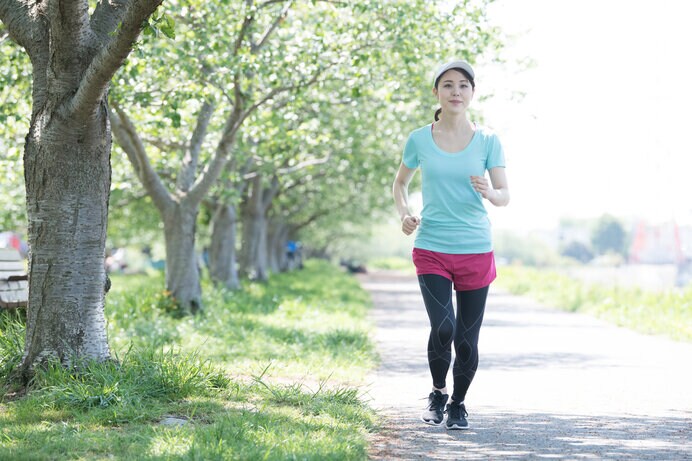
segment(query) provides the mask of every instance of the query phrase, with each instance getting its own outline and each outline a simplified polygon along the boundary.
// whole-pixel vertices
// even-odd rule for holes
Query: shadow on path
[[[479,370],[466,398],[471,430],[448,432],[445,428],[424,425],[418,419],[431,386],[426,354],[429,325],[415,275],[376,273],[358,277],[362,286],[370,292],[374,303],[372,317],[376,324],[375,338],[382,363],[370,380],[369,393],[371,404],[383,416],[382,431],[372,437],[370,457],[377,460],[417,459],[581,459],[692,460],[692,370],[689,364],[692,357],[692,345],[639,334],[613,326],[587,316],[550,309],[526,298],[509,295],[492,288],[481,333]]]
[[[378,460],[408,459],[415,460],[493,459],[504,460],[545,458],[558,459],[639,460],[683,460],[692,459],[690,451],[690,414],[664,418],[626,417],[605,417],[535,413],[499,413],[483,412],[474,419],[473,428],[467,431],[448,431],[441,427],[425,426],[414,420],[395,427],[391,422],[373,442],[371,459]]]

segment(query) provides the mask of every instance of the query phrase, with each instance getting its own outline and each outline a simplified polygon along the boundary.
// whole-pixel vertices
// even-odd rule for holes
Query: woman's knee
[[[451,343],[455,333],[455,329],[453,323],[447,319],[437,326],[436,330],[436,334],[441,345],[447,345]]]
[[[460,358],[463,363],[465,363],[478,358],[478,348],[477,344],[470,343],[466,340],[464,338],[460,338],[460,340],[455,341],[455,350],[456,356]]]

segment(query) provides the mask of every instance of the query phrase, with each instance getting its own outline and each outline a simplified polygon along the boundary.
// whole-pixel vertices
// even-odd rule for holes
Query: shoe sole
[[[462,426],[455,424],[451,424],[453,425],[448,425],[446,426],[447,430],[465,430],[469,429],[469,427],[468,425],[464,426]]]
[[[431,420],[426,420],[421,417],[420,420],[424,423],[428,425],[435,426],[440,426],[444,423],[444,419],[438,423],[435,422]]]

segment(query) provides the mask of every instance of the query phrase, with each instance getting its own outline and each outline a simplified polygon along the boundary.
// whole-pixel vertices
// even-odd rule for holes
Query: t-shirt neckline
[[[444,150],[438,146],[434,139],[433,134],[433,130],[434,122],[432,122],[428,131],[431,142],[437,152],[449,156],[456,156],[463,153],[470,148],[471,145],[475,142],[479,128],[477,123],[473,121],[474,131],[471,139],[469,142],[462,150],[454,152],[449,152]]]

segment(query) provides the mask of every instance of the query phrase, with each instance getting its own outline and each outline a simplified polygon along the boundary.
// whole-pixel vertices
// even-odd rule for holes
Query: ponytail
[[[435,121],[439,121],[439,117],[442,111],[442,109],[440,108],[438,108],[435,113],[434,115],[434,119]]]

